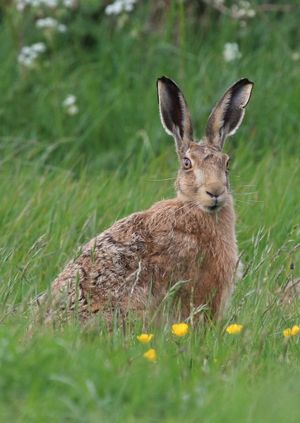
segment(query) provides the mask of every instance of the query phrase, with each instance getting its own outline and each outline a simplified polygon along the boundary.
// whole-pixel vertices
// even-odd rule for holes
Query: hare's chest
[[[189,277],[190,269],[197,267],[200,267],[203,260],[203,253],[197,237],[193,235],[181,232],[166,233],[156,240],[155,247],[149,258],[152,266],[156,273],[159,273],[159,277],[165,277],[170,280],[185,278]]]

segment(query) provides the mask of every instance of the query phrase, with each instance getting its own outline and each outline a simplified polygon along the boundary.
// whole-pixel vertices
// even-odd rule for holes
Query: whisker
[[[249,195],[258,194],[258,192],[256,191],[252,192],[248,192],[238,193],[236,191],[235,195],[237,196],[242,195]]]
[[[159,182],[171,180],[176,180],[176,177],[169,177],[171,178],[157,179],[148,179],[148,182]]]
[[[235,202],[246,204],[253,204],[264,203],[264,201],[258,200],[241,200],[235,199]]]

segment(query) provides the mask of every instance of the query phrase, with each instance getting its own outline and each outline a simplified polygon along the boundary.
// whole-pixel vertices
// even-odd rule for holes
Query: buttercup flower
[[[157,353],[155,349],[152,348],[150,349],[143,354],[144,358],[145,358],[149,361],[154,362],[157,360]]]
[[[243,325],[239,324],[233,324],[229,325],[226,329],[226,332],[229,334],[237,334],[241,333],[241,332],[243,329]]]
[[[172,327],[172,334],[173,334],[179,337],[185,336],[189,331],[189,325],[185,323],[179,323],[177,324],[173,324]]]
[[[141,335],[137,336],[138,341],[145,344],[150,342],[152,339],[154,335],[152,334],[142,333]]]
[[[294,325],[291,329],[291,335],[294,336],[299,334],[300,332],[300,327],[298,325]]]
[[[286,337],[295,336],[299,334],[300,332],[300,327],[297,325],[295,325],[291,328],[287,328],[284,330],[283,331],[283,336]]]

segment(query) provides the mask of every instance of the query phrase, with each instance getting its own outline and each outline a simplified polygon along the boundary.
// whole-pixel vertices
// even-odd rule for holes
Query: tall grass
[[[294,422],[299,420],[299,338],[283,338],[282,330],[299,322],[299,304],[285,309],[279,302],[280,290],[288,281],[299,277],[300,202],[299,141],[300,86],[299,61],[292,60],[292,53],[299,49],[299,13],[283,15],[260,14],[244,26],[208,9],[201,17],[192,16],[183,2],[172,2],[168,9],[163,9],[160,23],[150,19],[153,10],[150,2],[138,4],[134,13],[126,19],[94,15],[95,2],[85,2],[80,12],[64,17],[70,29],[65,36],[48,41],[48,50],[36,69],[26,70],[17,66],[16,59],[22,38],[28,44],[40,40],[41,35],[31,28],[32,16],[28,15],[21,21],[10,5],[1,19],[0,78],[0,199],[0,299],[0,421],[33,422],[48,421],[109,422],[246,421]],[[238,239],[246,274],[238,285],[225,321],[192,328],[190,335],[179,341],[171,337],[169,316],[160,324],[143,328],[155,334],[153,345],[158,351],[158,363],[149,363],[142,357],[145,349],[135,338],[142,328],[141,322],[125,333],[119,328],[108,334],[100,320],[97,327],[83,329],[74,324],[62,331],[41,330],[29,339],[27,334],[31,298],[46,288],[79,246],[120,218],[132,212],[149,207],[155,201],[172,196],[177,160],[172,140],[165,136],[159,121],[154,80],[163,73],[174,78],[186,94],[198,136],[202,136],[210,109],[229,84],[244,75],[256,83],[243,125],[236,136],[227,142],[226,150],[232,157],[231,183],[235,198]],[[222,55],[224,42],[238,41],[242,55],[241,59],[226,64]],[[72,117],[63,112],[62,102],[70,92],[78,97],[79,114]],[[223,330],[229,322],[243,323],[245,329],[241,335],[230,336]]]

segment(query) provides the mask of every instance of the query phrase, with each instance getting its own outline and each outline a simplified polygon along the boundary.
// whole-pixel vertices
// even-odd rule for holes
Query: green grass
[[[161,24],[154,23],[152,3],[139,4],[126,21],[109,17],[92,18],[97,2],[84,2],[80,12],[64,16],[70,32],[64,37],[47,40],[48,51],[36,69],[24,72],[15,64],[21,35],[27,44],[41,40],[41,35],[31,27],[32,15],[22,19],[7,6],[1,19],[0,76],[0,233],[0,422],[182,422],[294,422],[299,421],[300,339],[284,339],[282,330],[300,322],[299,304],[287,309],[280,306],[278,290],[289,280],[299,277],[300,201],[300,91],[299,62],[292,60],[291,53],[299,48],[299,12],[286,15],[260,14],[243,29],[238,24],[209,10],[198,19],[178,2],[163,11]],[[255,81],[255,89],[239,134],[227,142],[226,151],[233,156],[231,178],[237,214],[237,235],[247,273],[236,289],[225,321],[192,328],[190,334],[178,342],[170,334],[171,318],[167,312],[162,323],[143,328],[155,334],[152,346],[158,350],[157,363],[147,362],[142,355],[148,347],[137,343],[136,336],[142,329],[142,322],[136,322],[125,334],[118,326],[109,334],[100,322],[97,327],[83,329],[74,324],[62,331],[41,329],[30,338],[26,333],[31,317],[30,299],[46,288],[79,246],[123,216],[148,207],[156,201],[172,196],[177,160],[172,140],[165,135],[159,121],[154,80],[163,73],[173,77],[183,89],[191,109],[197,134],[201,136],[211,107],[229,84],[244,75]],[[243,55],[237,62],[225,63],[221,55],[226,41],[238,41]],[[80,112],[75,118],[67,116],[60,105],[68,93],[77,95]],[[245,328],[242,334],[231,337],[223,330],[229,322],[240,322]]]

